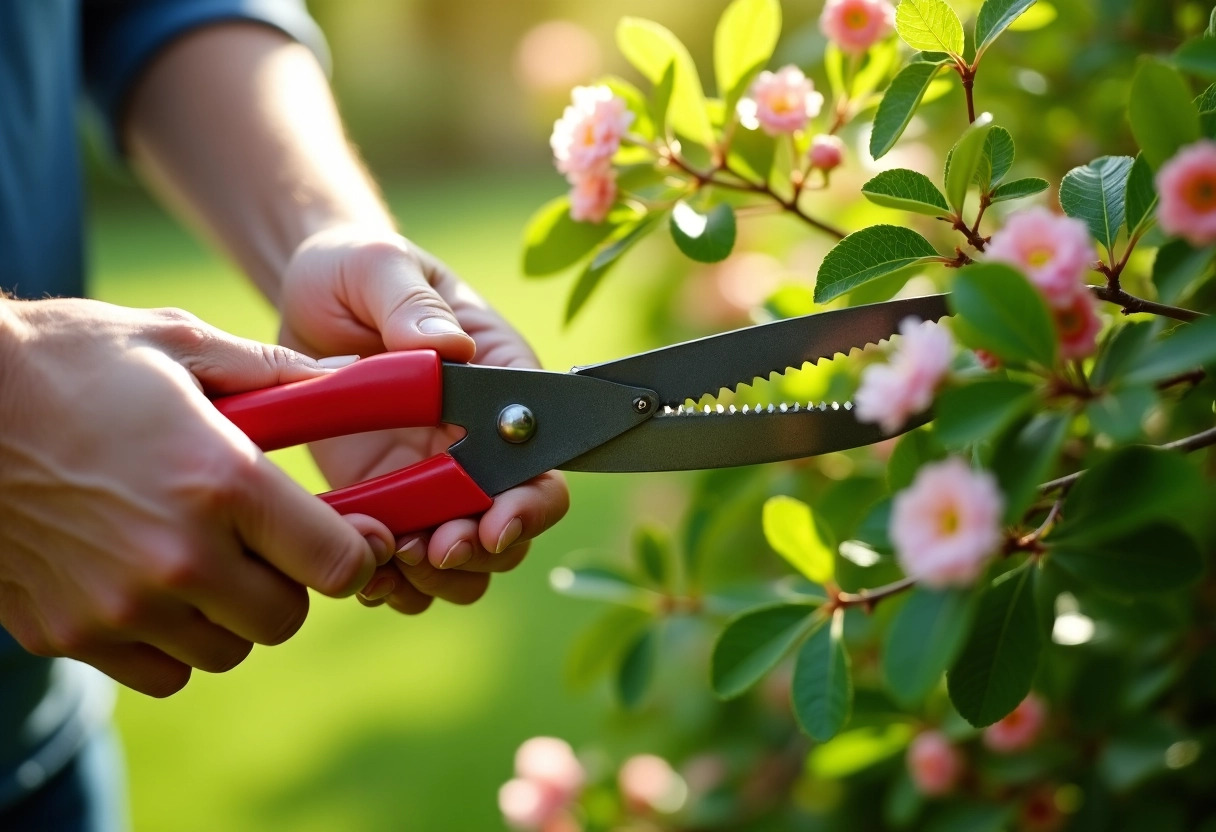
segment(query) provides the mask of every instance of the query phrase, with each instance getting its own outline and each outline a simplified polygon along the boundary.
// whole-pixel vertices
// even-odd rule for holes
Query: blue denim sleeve
[[[268,25],[309,47],[324,65],[328,67],[328,54],[323,35],[306,10],[303,0],[84,0],[82,23],[83,71],[86,95],[101,119],[105,140],[112,151],[122,154],[120,123],[131,91],[141,74],[158,52],[174,40],[196,28],[220,22],[245,21]]]

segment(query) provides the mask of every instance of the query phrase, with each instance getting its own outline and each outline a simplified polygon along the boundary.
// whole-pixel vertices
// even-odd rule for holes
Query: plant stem
[[[965,93],[968,112],[969,123],[974,123],[976,119],[976,115],[973,94],[973,88],[975,77],[975,67],[968,65],[960,59],[956,61],[955,68],[960,76]]]
[[[839,592],[831,603],[831,609],[846,608],[853,606],[863,606],[867,612],[872,611],[875,604],[883,599],[900,593],[916,585],[916,578],[904,578],[898,581],[871,589],[862,589],[855,593]]]
[[[1164,450],[1176,450],[1185,453],[1211,446],[1216,444],[1216,428],[1209,429],[1182,439],[1156,446]],[[1039,485],[1039,493],[1046,494],[1059,490],[1067,490],[1085,473],[1084,469]]]
[[[1090,286],[1091,292],[1099,299],[1119,305],[1124,314],[1142,313],[1150,313],[1186,322],[1190,322],[1207,317],[1204,313],[1159,303],[1134,296],[1118,287],[1117,272],[1114,277],[1115,286]]]

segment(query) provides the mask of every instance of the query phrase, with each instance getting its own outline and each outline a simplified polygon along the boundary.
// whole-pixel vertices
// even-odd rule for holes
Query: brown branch
[[[1185,453],[1211,446],[1216,444],[1216,428],[1212,428],[1205,431],[1175,441],[1152,447],[1156,447],[1166,450],[1175,450]],[[1084,474],[1086,469],[1041,484],[1038,489],[1040,493],[1047,494],[1059,490],[1067,490]]]
[[[1090,290],[1097,298],[1120,306],[1124,314],[1143,313],[1154,314],[1186,322],[1190,322],[1207,317],[1204,313],[1159,303],[1134,296],[1117,286],[1117,275],[1114,275],[1115,286],[1091,286]],[[1104,266],[1098,269],[1109,275]]]
[[[898,594],[916,585],[916,578],[905,578],[898,581],[871,589],[861,589],[856,593],[840,592],[829,603],[829,611],[854,606],[861,606],[868,612],[872,611],[875,604],[882,599]]]

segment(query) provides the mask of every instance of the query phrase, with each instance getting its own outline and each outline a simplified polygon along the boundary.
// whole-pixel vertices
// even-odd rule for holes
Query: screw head
[[[531,439],[537,429],[537,422],[531,410],[522,404],[511,404],[502,409],[498,417],[497,424],[498,433],[504,441],[514,444],[524,443]]]
[[[633,406],[636,412],[640,414],[644,414],[649,412],[653,403],[649,397],[636,397],[633,402]]]

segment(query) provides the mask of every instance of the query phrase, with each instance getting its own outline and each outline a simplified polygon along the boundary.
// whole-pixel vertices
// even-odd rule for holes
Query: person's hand
[[[282,318],[281,343],[313,356],[369,355],[391,350],[431,348],[448,360],[512,367],[537,367],[537,358],[516,331],[438,260],[398,235],[346,226],[314,235],[298,249],[283,278],[279,302]],[[423,612],[436,597],[460,604],[475,602],[487,589],[490,573],[511,570],[523,559],[531,539],[558,521],[569,507],[564,478],[552,471],[496,496],[494,504],[481,518],[452,520],[428,532],[400,539],[395,567],[382,567],[359,595],[364,604],[386,603],[399,612]],[[445,426],[435,429],[406,429],[339,438],[313,444],[312,450],[323,472],[334,486],[342,486],[394,470],[446,450],[460,435],[460,429]]]
[[[45,656],[67,656],[87,662],[130,687],[154,696],[168,695],[185,686],[193,668],[219,673],[240,664],[255,644],[277,644],[294,634],[306,617],[309,586],[333,597],[354,593],[392,553],[388,529],[366,517],[344,518],[295,484],[212,406],[207,398],[312,377],[327,371],[303,355],[227,335],[182,312],[133,310],[85,300],[0,301],[0,622],[26,650]]]

